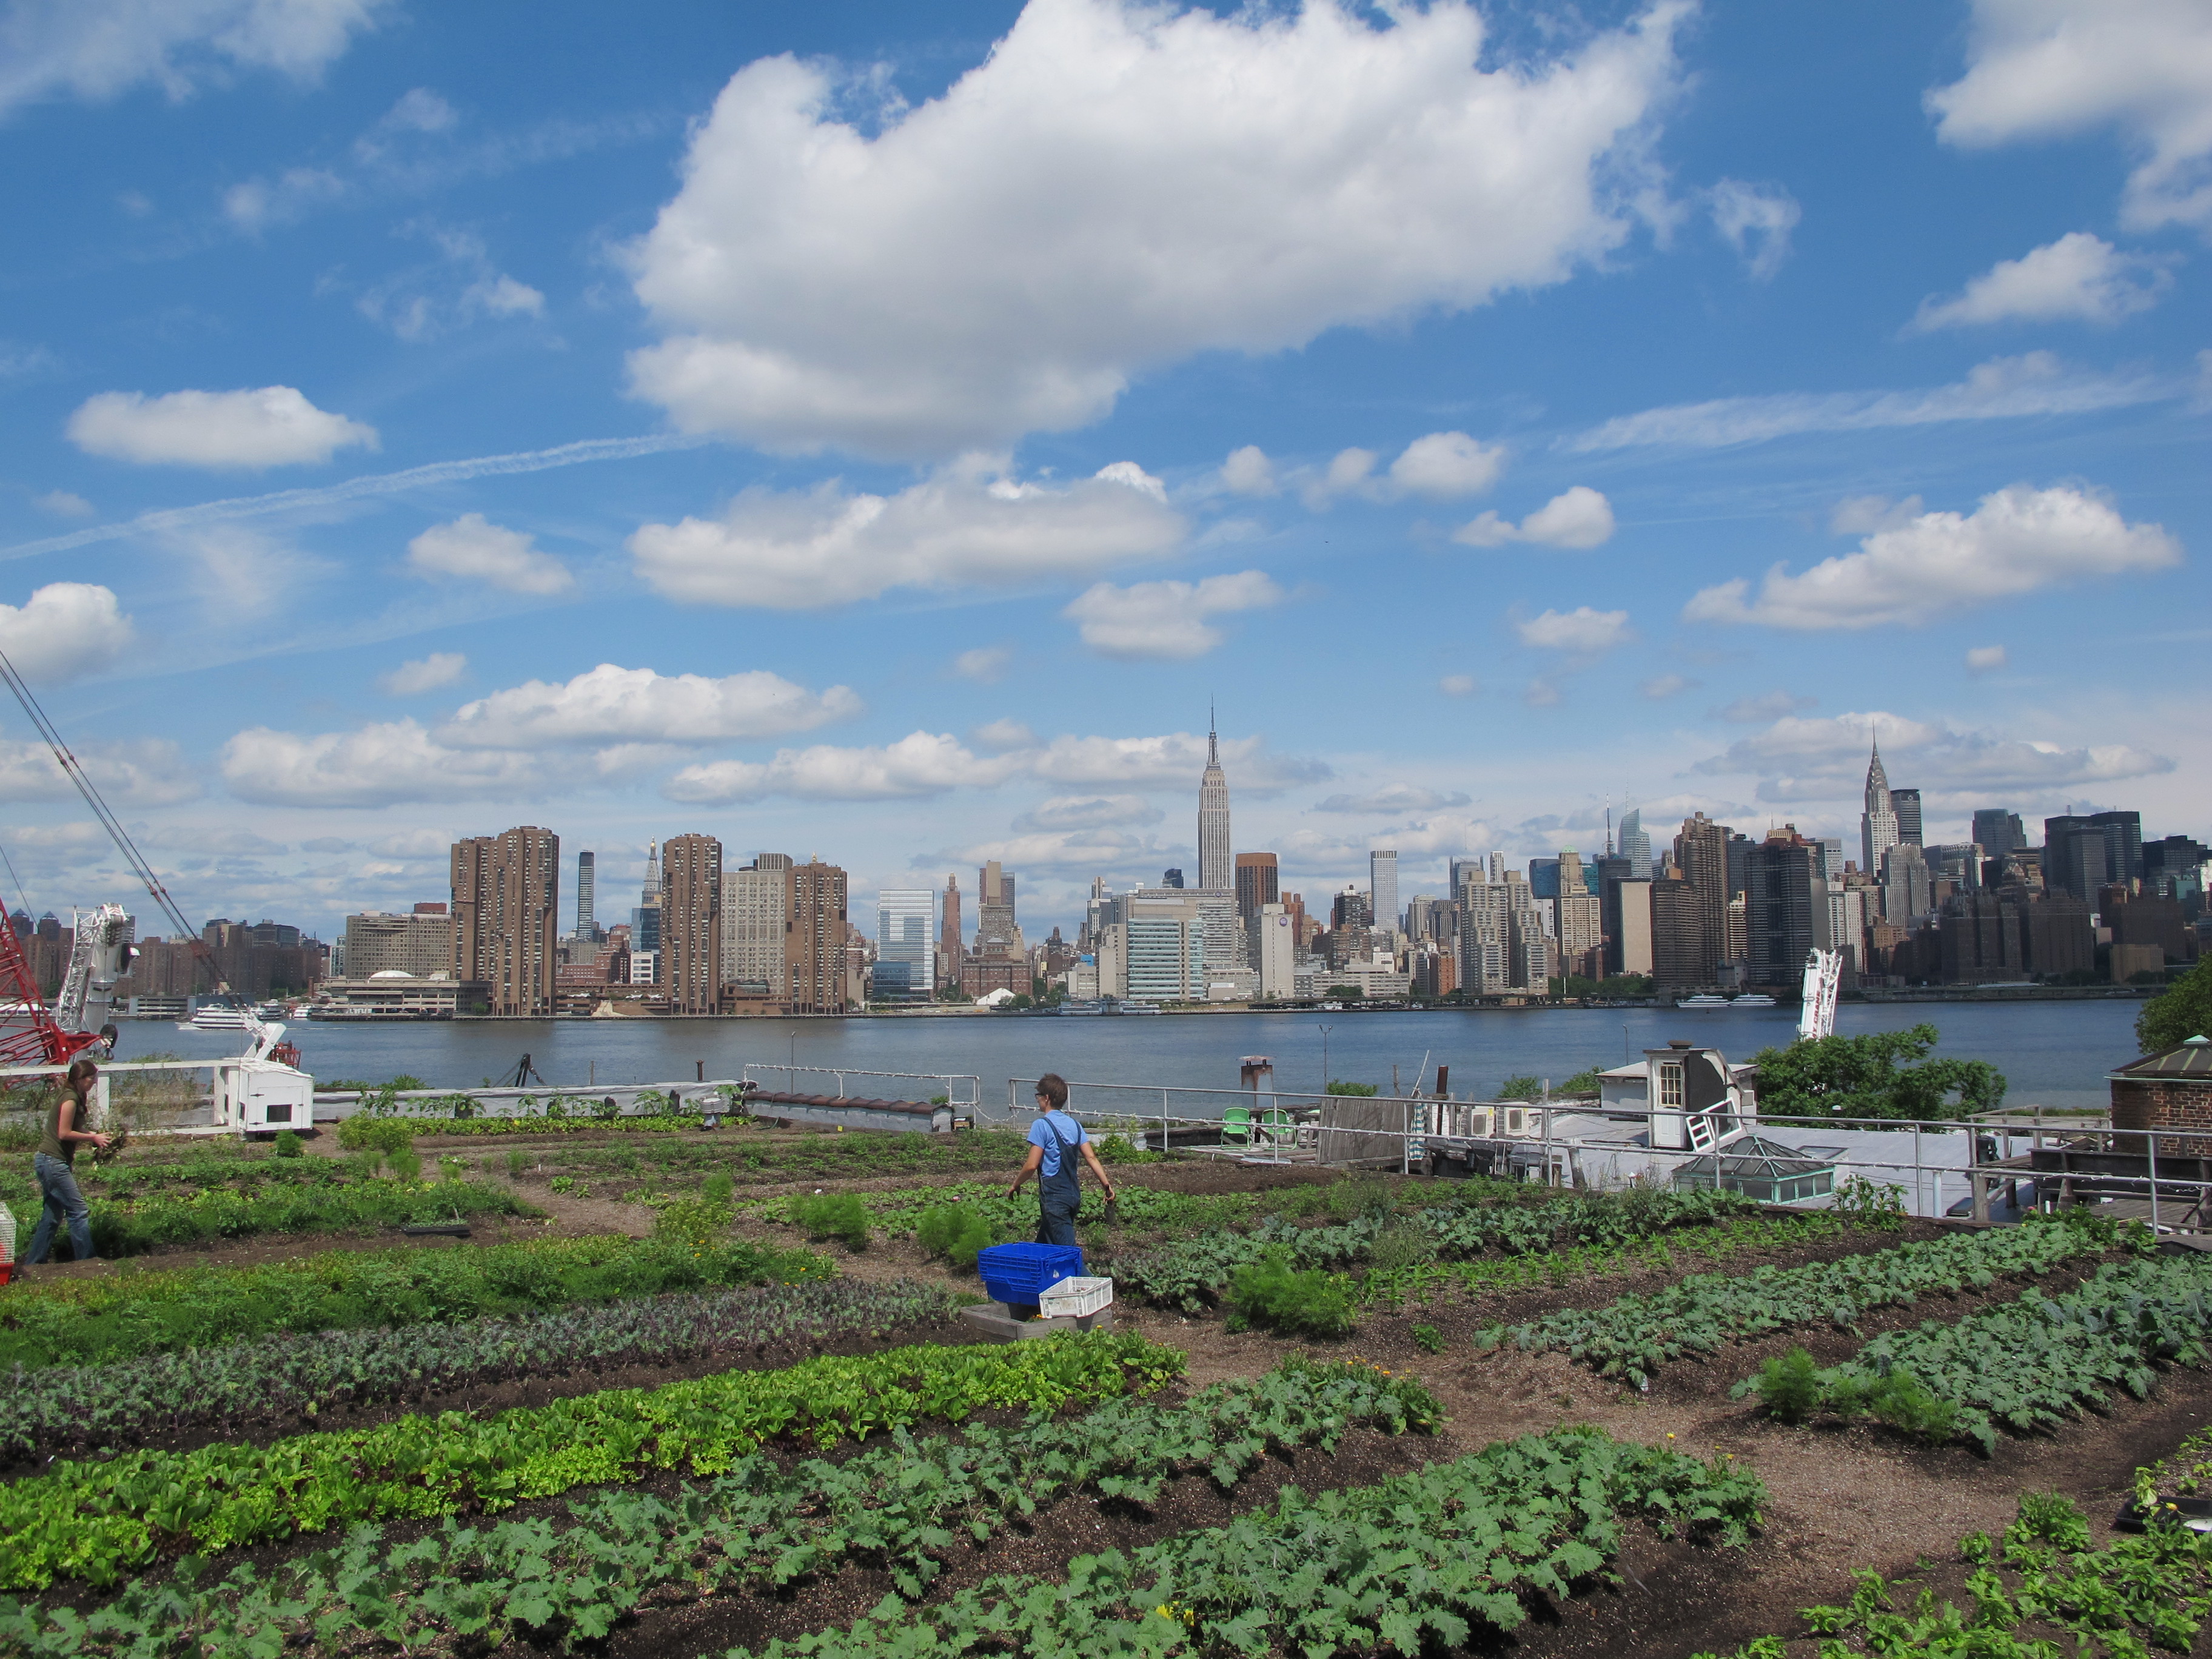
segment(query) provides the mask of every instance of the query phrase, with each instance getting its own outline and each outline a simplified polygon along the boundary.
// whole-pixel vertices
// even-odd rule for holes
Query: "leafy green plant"
[[[1862,1176],[1852,1176],[1836,1184],[1832,1195],[1832,1207],[1858,1224],[1893,1230],[1902,1229],[1907,1218],[1902,1187],[1890,1183],[1879,1183]]]
[[[960,1269],[974,1269],[981,1249],[1001,1242],[1000,1231],[973,1206],[945,1204],[924,1212],[916,1224],[915,1241],[926,1253],[941,1257]]]
[[[422,1156],[410,1144],[387,1153],[385,1159],[386,1166],[394,1178],[404,1183],[420,1180],[422,1166]]]
[[[1434,1325],[1418,1323],[1412,1326],[1410,1334],[1415,1344],[1429,1353],[1443,1353],[1448,1344],[1443,1333]]]
[[[1533,1074],[1516,1074],[1507,1078],[1498,1086],[1495,1097],[1502,1101],[1530,1101],[1540,1099],[1544,1092],[1542,1080]]]
[[[1984,1061],[1926,1058],[1940,1039],[1933,1024],[1922,1024],[1903,1030],[1831,1036],[1761,1050],[1752,1058],[1759,1073],[1759,1108],[1765,1115],[1947,1121],[2000,1107],[2008,1085],[2003,1074]]]
[[[410,1146],[419,1127],[414,1120],[400,1117],[379,1117],[362,1112],[340,1120],[337,1134],[340,1146],[348,1151],[370,1151],[390,1153]]]
[[[298,1133],[287,1129],[280,1132],[274,1137],[271,1148],[273,1156],[281,1158],[298,1158],[305,1157],[305,1145]]]
[[[796,1198],[791,1203],[791,1220],[813,1241],[836,1240],[855,1250],[865,1249],[871,1240],[868,1211],[857,1194],[842,1194]]]
[[[519,1148],[510,1148],[506,1155],[505,1164],[509,1179],[518,1179],[526,1172],[530,1162],[529,1155]]]
[[[1799,1346],[1781,1356],[1766,1359],[1756,1381],[1757,1390],[1769,1413],[1783,1420],[1792,1423],[1804,1421],[1821,1407],[1821,1394],[1816,1381],[1818,1367],[1808,1351]]]
[[[590,1189],[588,1184],[569,1175],[555,1176],[549,1183],[549,1188],[554,1194],[562,1196],[588,1197]]]
[[[1334,1338],[1349,1334],[1355,1325],[1348,1281],[1344,1275],[1293,1269],[1285,1252],[1272,1252],[1259,1262],[1237,1269],[1232,1277],[1229,1299],[1232,1330],[1251,1324],[1287,1334]]]
[[[1600,1066],[1592,1066],[1569,1077],[1559,1086],[1556,1093],[1563,1097],[1571,1097],[1599,1095],[1602,1087]]]

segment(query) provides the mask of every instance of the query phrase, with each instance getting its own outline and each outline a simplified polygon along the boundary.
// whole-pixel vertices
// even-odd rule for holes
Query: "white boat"
[[[248,1029],[246,1016],[243,1011],[233,1006],[210,1005],[198,1009],[190,1020],[179,1023],[177,1029],[183,1030],[208,1031],[242,1031]]]
[[[1705,993],[1679,999],[1675,1005],[1678,1009],[1724,1009],[1732,1006],[1729,999],[1714,994]]]
[[[1735,1008],[1744,1009],[1771,1008],[1778,1006],[1775,999],[1771,995],[1761,993],[1747,993],[1737,996],[1729,1006]]]

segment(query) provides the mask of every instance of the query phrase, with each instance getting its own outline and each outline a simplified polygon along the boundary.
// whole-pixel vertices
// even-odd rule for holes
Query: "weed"
[[[1376,1237],[1368,1256],[1371,1269],[1383,1272],[1410,1267],[1437,1260],[1440,1243],[1434,1234],[1411,1219],[1395,1221],[1385,1227]]]
[[[806,1232],[811,1243],[834,1239],[857,1251],[866,1248],[870,1239],[869,1216],[862,1201],[857,1194],[843,1194],[798,1198],[793,1200],[790,1217],[794,1224]]]
[[[2039,1542],[2069,1552],[2087,1551],[2092,1546],[2090,1528],[2081,1510],[2070,1500],[2059,1493],[2023,1493],[2019,1501],[2017,1519],[2007,1534],[2007,1542]]]
[[[1868,1403],[1873,1415],[1887,1425],[1936,1444],[1948,1441],[1956,1433],[1959,1402],[1940,1399],[1907,1370],[1895,1370],[1871,1391]]]
[[[1346,1275],[1292,1268],[1286,1250],[1271,1249],[1260,1262],[1237,1269],[1232,1276],[1229,1297],[1231,1328],[1256,1325],[1285,1334],[1335,1338],[1349,1334],[1353,1328],[1352,1306]]]
[[[1904,1189],[1898,1185],[1875,1182],[1865,1177],[1854,1176],[1838,1184],[1834,1189],[1832,1207],[1859,1224],[1888,1230],[1900,1229],[1905,1224]]]
[[[530,1162],[529,1155],[521,1150],[510,1148],[506,1154],[506,1170],[510,1179],[520,1178],[525,1172]]]
[[[386,1153],[386,1165],[395,1178],[404,1182],[412,1182],[420,1178],[422,1169],[422,1156],[410,1145]]]
[[[726,1173],[718,1172],[707,1176],[702,1183],[701,1198],[709,1204],[727,1205],[732,1201],[734,1189],[733,1178]]]
[[[283,1130],[275,1137],[272,1146],[273,1156],[282,1158],[298,1158],[305,1156],[305,1147],[301,1137],[294,1131]]]
[[[1436,1326],[1426,1324],[1416,1324],[1411,1328],[1411,1335],[1415,1343],[1427,1352],[1442,1353],[1448,1345],[1443,1334]]]
[[[1394,1207],[1396,1194],[1391,1183],[1370,1177],[1346,1179],[1327,1188],[1327,1206],[1333,1217],[1343,1222],[1370,1215],[1387,1213]]]
[[[958,1268],[973,1269],[981,1249],[1000,1242],[994,1229],[983,1215],[975,1208],[961,1205],[941,1205],[925,1211],[916,1224],[915,1240],[927,1253],[942,1257]]]

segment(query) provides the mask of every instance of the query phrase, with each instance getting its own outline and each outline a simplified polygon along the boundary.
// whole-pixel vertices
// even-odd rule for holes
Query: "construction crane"
[[[1834,1036],[1843,956],[1840,951],[1815,949],[1809,951],[1804,971],[1799,1031],[1800,1041],[1814,1041]]]

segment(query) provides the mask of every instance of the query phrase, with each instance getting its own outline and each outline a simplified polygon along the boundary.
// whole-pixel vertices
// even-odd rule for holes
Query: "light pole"
[[[1330,1079],[1328,1060],[1328,1036],[1332,1028],[1329,1024],[1316,1024],[1322,1037],[1322,1058],[1323,1087],[1322,1092],[1326,1095]]]

